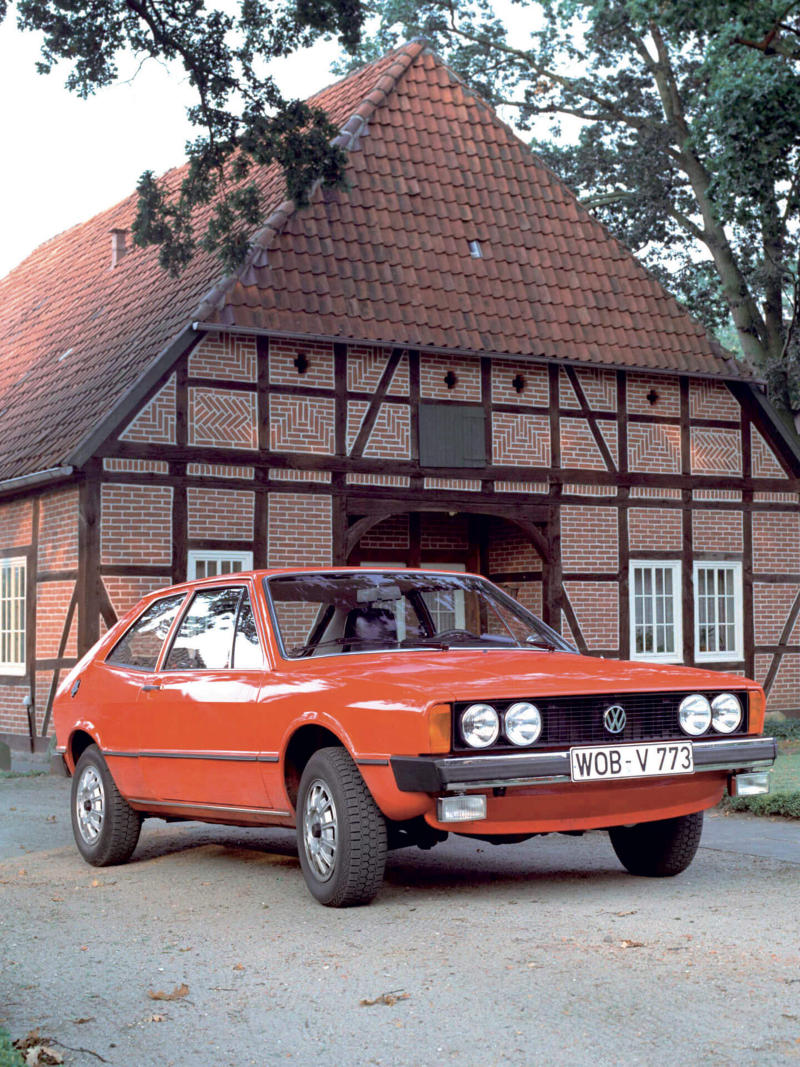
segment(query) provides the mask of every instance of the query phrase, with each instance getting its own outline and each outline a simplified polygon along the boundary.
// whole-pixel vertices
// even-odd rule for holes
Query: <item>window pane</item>
[[[206,578],[206,565],[205,561],[201,560],[197,560],[195,564],[195,576],[197,579]]]
[[[168,656],[165,669],[223,669],[230,666],[232,650],[233,633],[238,605],[242,590],[234,587],[230,588],[203,590],[196,595],[182,623]]]
[[[185,594],[178,594],[155,601],[150,605],[116,645],[107,658],[107,662],[149,670],[154,670],[165,639],[184,599]]]
[[[234,644],[233,666],[240,669],[259,668],[263,666],[263,658],[255,621],[249,597],[246,593],[240,609]]]

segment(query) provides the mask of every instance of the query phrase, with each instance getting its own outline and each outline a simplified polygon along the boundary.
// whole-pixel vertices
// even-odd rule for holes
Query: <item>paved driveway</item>
[[[292,834],[149,821],[132,864],[99,872],[84,865],[71,842],[64,781],[45,778],[0,781],[0,1015],[16,1037],[35,1026],[61,1043],[68,1064],[128,1067],[289,1063],[338,1067],[367,1064],[478,1067],[531,1064],[747,1067],[800,1063],[799,826],[737,818],[708,819],[704,846],[690,871],[674,880],[635,880],[621,869],[604,834],[536,839],[524,845],[497,847],[453,839],[429,853],[406,849],[391,855],[385,889],[371,907],[335,913],[314,903],[303,886]],[[189,993],[176,1001],[153,1001],[147,990],[170,992],[184,983]],[[784,860],[747,854],[769,839]],[[361,1004],[385,994],[391,1003]]]

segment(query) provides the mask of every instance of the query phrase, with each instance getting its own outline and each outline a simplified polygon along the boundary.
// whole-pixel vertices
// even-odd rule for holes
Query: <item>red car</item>
[[[698,847],[704,810],[718,803],[726,787],[734,794],[766,792],[776,742],[761,735],[766,698],[756,683],[716,672],[580,656],[557,634],[499,588],[477,575],[408,570],[339,568],[226,575],[160,590],[147,597],[82,659],[61,685],[53,711],[66,769],[72,776],[72,820],[77,846],[88,862],[99,866],[127,862],[136,847],[142,820],[148,816],[242,825],[296,826],[302,870],[312,894],[325,905],[342,906],[368,902],[380,887],[388,849],[412,845],[429,848],[453,832],[490,842],[519,842],[541,833],[607,829],[616,854],[630,873],[649,876],[673,876],[688,867]]]

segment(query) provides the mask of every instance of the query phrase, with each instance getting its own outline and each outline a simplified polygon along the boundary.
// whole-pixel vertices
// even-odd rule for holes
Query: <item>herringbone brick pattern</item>
[[[690,399],[690,417],[740,420],[741,410],[739,403],[724,383],[703,379],[695,379],[690,381],[689,395]]]
[[[628,428],[629,466],[630,471],[643,471],[657,473],[679,473],[681,469],[681,434],[679,426],[630,424]]]
[[[348,347],[347,364],[347,386],[349,391],[359,391],[374,392],[379,383],[390,354],[388,349],[378,346],[353,345]]]
[[[149,443],[175,443],[175,409],[176,399],[175,378],[173,374],[164,386],[143,409],[120,436],[120,440]]]
[[[767,477],[776,478],[786,477],[785,472],[772,450],[756,427],[751,425],[751,452],[752,472],[754,477]]]
[[[189,444],[216,447],[253,449],[257,447],[257,416],[256,399],[254,394],[193,387],[189,389]]]
[[[493,417],[493,463],[504,465],[550,466],[550,430],[548,416],[494,412]]]
[[[742,474],[741,436],[739,431],[724,429],[707,429],[699,427],[691,427],[691,468],[693,473],[706,474]]]
[[[383,402],[364,451],[364,457],[378,457],[396,459],[408,459],[410,455],[410,413],[407,405]]]
[[[272,394],[270,398],[270,441],[272,450],[311,453],[332,454],[335,447],[334,431],[335,403],[333,397],[292,397]]]
[[[354,400],[349,400],[347,408],[346,448],[349,455],[357,437],[366,414],[370,406],[368,401]]]
[[[256,380],[256,341],[254,337],[246,335],[223,333],[209,333],[201,341],[190,355],[188,363],[188,372],[190,376],[252,382]]]

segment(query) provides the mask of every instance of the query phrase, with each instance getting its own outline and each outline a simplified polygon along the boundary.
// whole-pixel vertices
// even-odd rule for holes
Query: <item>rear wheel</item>
[[[631,827],[617,827],[609,830],[609,836],[615,852],[621,863],[631,874],[646,877],[672,877],[686,870],[692,862],[699,847],[703,823],[703,811],[675,818],[639,824]]]
[[[78,849],[87,862],[97,867],[121,864],[129,860],[137,845],[141,827],[141,817],[120,794],[99,748],[94,744],[87,747],[78,760],[72,782],[71,797],[71,811],[73,832]]]
[[[301,778],[297,802],[298,848],[301,867],[309,889],[318,901],[326,906],[343,907],[369,903],[373,899],[382,883],[387,853],[387,834],[386,823],[353,760],[343,747],[329,747],[316,752],[308,762]]]

